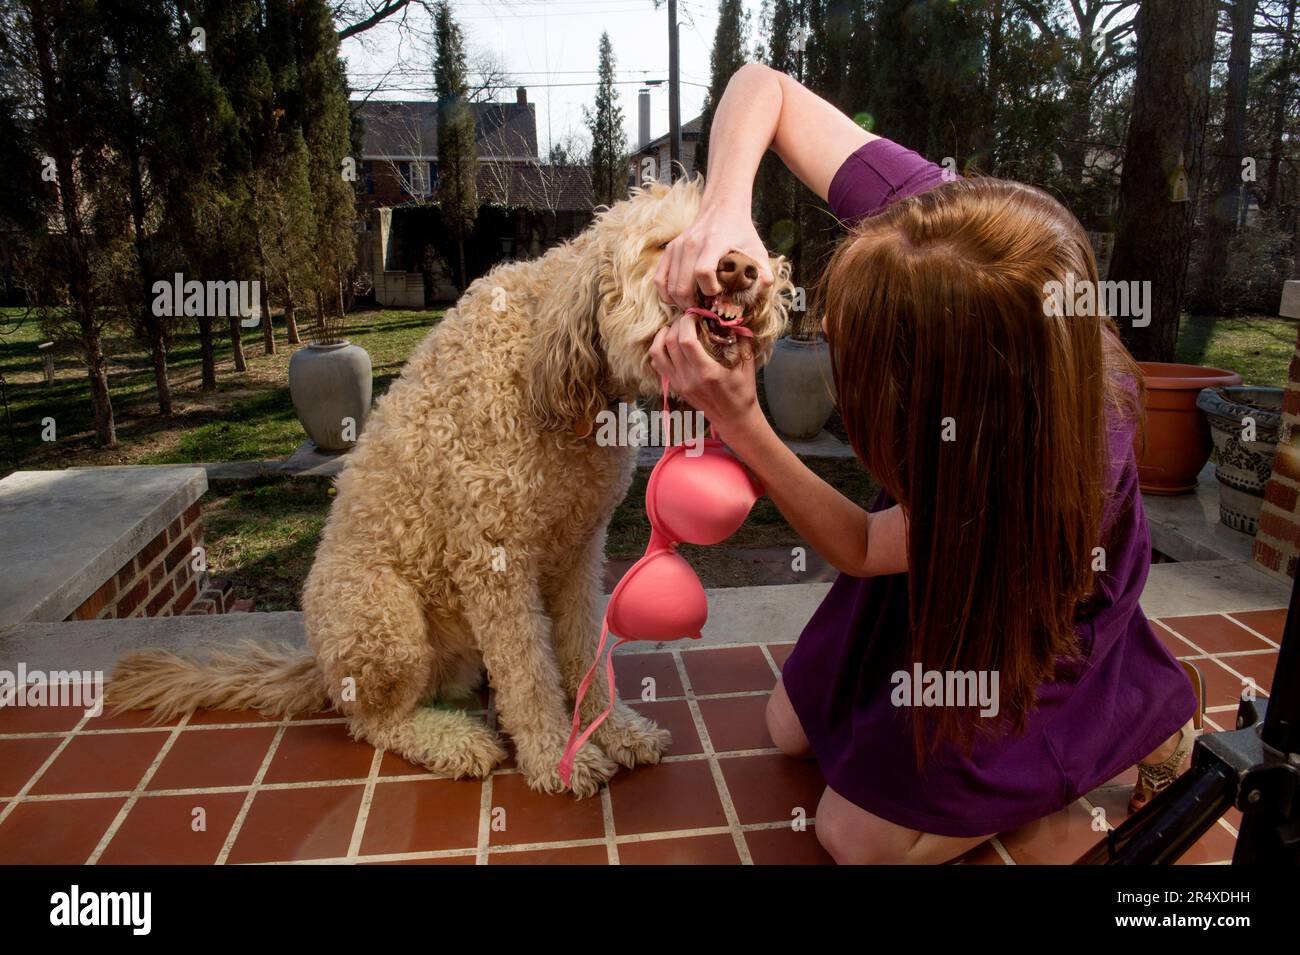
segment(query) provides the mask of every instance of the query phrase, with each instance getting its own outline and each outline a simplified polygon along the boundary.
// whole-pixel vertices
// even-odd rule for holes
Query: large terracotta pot
[[[1200,391],[1208,387],[1241,385],[1242,381],[1240,374],[1222,369],[1171,363],[1144,362],[1140,364],[1146,383],[1146,443],[1139,464],[1140,489],[1146,494],[1169,495],[1188,493],[1195,489],[1199,472],[1208,459],[1212,446],[1208,423],[1196,404]]]
[[[311,344],[296,351],[289,362],[289,390],[296,413],[306,432],[321,451],[340,452],[350,449],[361,432],[370,409],[372,390],[372,365],[368,354],[362,347],[343,341],[330,344]]]
[[[797,439],[811,439],[818,435],[831,415],[835,400],[831,363],[827,342],[823,339],[805,340],[786,337],[775,342],[772,356],[764,370],[764,392],[768,407],[777,430],[789,437]]]

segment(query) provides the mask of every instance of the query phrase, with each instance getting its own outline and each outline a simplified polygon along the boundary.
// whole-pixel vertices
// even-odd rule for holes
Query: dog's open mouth
[[[746,314],[744,305],[733,300],[727,292],[705,299],[705,307],[723,320],[743,324]],[[736,345],[737,335],[733,327],[721,324],[717,319],[705,315],[701,320],[701,326],[708,342],[720,348]]]

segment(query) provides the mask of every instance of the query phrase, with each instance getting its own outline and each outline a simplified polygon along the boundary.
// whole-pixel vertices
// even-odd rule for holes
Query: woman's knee
[[[765,715],[768,732],[774,743],[785,755],[795,758],[809,758],[812,754],[811,748],[787,695],[782,682],[779,679],[767,703]]]

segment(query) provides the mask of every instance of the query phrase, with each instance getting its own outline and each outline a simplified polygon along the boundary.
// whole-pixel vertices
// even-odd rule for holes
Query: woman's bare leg
[[[768,731],[775,744],[784,754],[793,758],[806,759],[813,757],[811,747],[790,702],[782,682],[779,678],[766,706],[766,722]]]
[[[952,837],[920,832],[894,824],[862,809],[827,786],[816,811],[815,830],[820,843],[838,864],[938,864],[951,861],[991,838],[993,834],[976,837]]]

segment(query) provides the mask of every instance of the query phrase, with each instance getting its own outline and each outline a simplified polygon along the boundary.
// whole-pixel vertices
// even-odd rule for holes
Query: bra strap
[[[579,737],[578,733],[581,720],[581,705],[601,660],[609,634],[607,614],[602,623],[602,631],[593,662],[580,684],[576,695],[571,730],[559,767],[560,776],[565,786],[569,785],[576,753],[611,713],[617,699],[617,694],[613,664],[613,650],[629,640],[619,638],[610,646],[606,661],[608,688],[608,704]]]

